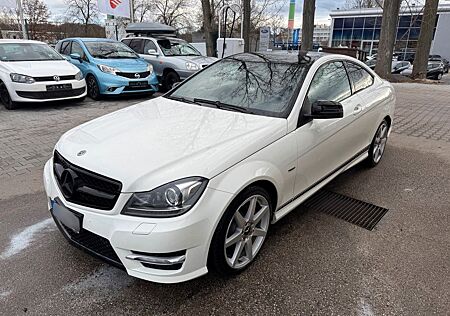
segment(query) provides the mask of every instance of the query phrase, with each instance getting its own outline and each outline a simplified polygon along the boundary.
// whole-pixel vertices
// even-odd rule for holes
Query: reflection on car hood
[[[208,65],[218,60],[218,59],[214,57],[198,56],[173,56],[175,57],[185,61],[188,61],[196,63],[200,65]]]
[[[146,61],[140,58],[116,58],[118,59],[110,58],[104,58],[106,59],[99,58],[95,58],[95,63],[104,65],[116,68],[123,72],[142,72],[146,71],[148,64]]]
[[[60,75],[58,76],[67,75],[74,75],[80,70],[65,59],[63,60],[39,61],[29,61],[7,62],[3,62],[2,65],[6,68],[12,73],[16,73],[34,77],[38,77]]]
[[[66,159],[79,166],[121,181],[125,192],[145,191],[174,180],[191,176],[202,176],[210,179],[238,162],[285,135],[287,130],[287,120],[280,118],[274,118],[228,111],[191,104],[187,104],[159,97],[104,116],[77,127],[63,135],[57,145],[57,149]],[[88,152],[78,158],[77,153],[83,150]]]

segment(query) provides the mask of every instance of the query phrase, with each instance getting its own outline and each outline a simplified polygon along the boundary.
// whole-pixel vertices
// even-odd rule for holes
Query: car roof
[[[14,39],[0,39],[0,44],[7,43],[28,43],[43,44],[48,45],[45,43],[40,41],[32,40]]]
[[[84,42],[117,42],[116,40],[105,38],[97,38],[79,37],[74,37],[70,38],[66,38],[63,40],[78,40]]]

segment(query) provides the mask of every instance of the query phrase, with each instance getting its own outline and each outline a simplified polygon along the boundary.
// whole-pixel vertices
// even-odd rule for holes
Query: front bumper
[[[52,158],[46,164],[44,170],[44,183],[46,192],[49,199],[48,204],[50,210],[52,206],[52,200],[59,198],[64,206],[83,215],[82,228],[87,237],[97,238],[95,243],[107,241],[120,262],[114,261],[100,253],[100,257],[116,265],[124,268],[129,275],[154,282],[167,283],[176,283],[186,281],[200,276],[207,273],[207,260],[210,242],[215,228],[222,213],[232,198],[231,194],[209,188],[206,189],[201,199],[192,210],[182,216],[171,218],[143,218],[123,215],[119,213],[130,197],[131,193],[122,193],[111,211],[102,211],[74,204],[65,200],[54,178],[52,164]],[[178,259],[176,269],[166,269],[156,265],[142,263],[142,257],[151,259],[155,257],[174,258]],[[77,244],[64,229],[61,224],[57,223],[61,231],[73,243]],[[99,253],[90,249],[84,249],[99,255]],[[86,238],[84,236],[74,238]]]
[[[101,73],[99,76],[98,81],[100,93],[106,95],[115,95],[131,93],[157,92],[159,83],[157,77],[153,74],[145,78],[136,79],[132,79],[116,75]],[[145,82],[149,85],[146,87],[133,87],[129,86],[134,82]]]
[[[17,102],[43,102],[56,101],[80,98],[86,96],[86,83],[84,79],[80,80],[64,80],[56,82],[54,81],[50,82],[50,81],[37,82],[32,84],[20,83],[11,82],[9,91],[12,101]],[[59,85],[61,84],[71,84],[72,88],[71,90],[55,91],[47,91],[47,85]]]

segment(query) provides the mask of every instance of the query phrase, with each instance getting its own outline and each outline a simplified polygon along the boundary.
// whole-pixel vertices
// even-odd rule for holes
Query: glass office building
[[[378,49],[378,44],[381,32],[382,12],[381,8],[368,8],[366,9],[342,10],[334,10],[330,15],[332,19],[332,30],[329,45],[333,47],[337,47],[341,46],[361,49],[365,51],[370,55],[376,53]],[[411,8],[402,8],[399,18],[397,29],[395,47],[395,52],[414,52],[416,48],[422,21],[422,7],[413,7]],[[450,4],[439,5],[438,16],[435,22],[434,37],[432,48],[432,52],[435,47],[446,55],[450,54],[450,48],[446,42],[450,42]],[[440,44],[435,42],[440,40]]]

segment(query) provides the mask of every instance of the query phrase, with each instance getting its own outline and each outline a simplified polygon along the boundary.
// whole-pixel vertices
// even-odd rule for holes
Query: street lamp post
[[[19,17],[22,30],[23,38],[24,39],[28,39],[25,23],[25,21],[23,15],[23,10],[21,0],[16,0],[17,10],[19,14]]]

